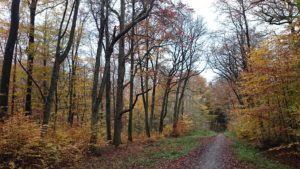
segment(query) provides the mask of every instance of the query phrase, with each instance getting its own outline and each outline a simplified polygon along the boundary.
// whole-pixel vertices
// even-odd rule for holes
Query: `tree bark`
[[[149,21],[147,18],[146,23],[146,37],[147,35],[146,42],[146,66],[145,64],[146,68],[144,69],[146,69],[145,86],[145,90],[146,92],[149,88],[149,56],[149,37]],[[145,114],[145,131],[148,138],[152,135],[150,135],[149,118],[149,96],[148,92],[143,95]],[[142,92],[144,92],[143,90]]]
[[[158,53],[156,59],[155,63],[154,74],[153,82],[153,86],[151,105],[150,121],[150,129],[152,129],[154,124],[153,125],[154,115],[155,110],[156,92],[157,81],[158,67],[158,63],[159,55]]]
[[[111,127],[111,90],[111,65],[110,60],[111,62],[111,57],[110,55],[106,55],[105,60],[107,68],[108,72],[107,70],[106,85],[106,126],[107,140],[112,140]],[[106,2],[106,23],[105,27],[106,39],[106,46],[109,46],[109,30],[108,26],[109,14],[109,2]]]
[[[35,51],[35,19],[37,3],[38,0],[31,0],[31,2],[29,6],[30,12],[30,20],[29,37],[28,50],[27,69],[28,73],[27,80],[26,92],[25,105],[25,115],[32,115],[32,80],[33,66]]]
[[[115,122],[114,125],[114,133],[113,144],[116,146],[122,144],[121,138],[122,122],[123,101],[123,93],[124,87],[123,87],[125,72],[125,38],[126,37],[122,36],[119,41],[119,45],[118,64],[118,72],[117,85],[116,104]],[[120,32],[124,31],[125,21],[125,0],[120,0],[120,16],[119,20],[120,24]]]
[[[0,91],[0,120],[8,115],[8,105],[9,89],[9,85],[11,69],[14,51],[14,49],[17,39],[18,35],[19,23],[19,12],[20,0],[12,0],[11,11],[11,22],[8,39],[5,48],[3,65],[2,66],[1,82]]]
[[[54,65],[53,66],[50,87],[48,91],[48,94],[44,108],[44,113],[41,132],[41,136],[44,137],[47,133],[50,116],[51,106],[52,106],[54,93],[58,83],[58,80],[60,65],[65,59],[67,57],[73,43],[76,25],[79,8],[80,0],[75,0],[75,5],[73,16],[72,24],[68,42],[66,47],[64,51],[61,51],[61,41],[63,37],[62,36],[62,29],[65,16],[65,13],[64,15],[63,19],[62,19],[58,35],[58,40],[56,50]],[[65,12],[66,12],[67,8],[67,4],[66,3],[66,8]]]
[[[13,74],[12,89],[11,104],[11,114],[14,114],[15,107],[16,91],[16,82],[17,66],[17,57],[18,45],[16,42],[14,61]]]
[[[144,109],[145,115],[144,120],[145,128],[145,132],[147,136],[148,137],[152,136],[150,135],[150,131],[148,117],[148,98],[147,100],[148,95],[146,94],[149,92],[145,93],[143,92],[148,90],[147,87],[149,86],[145,85],[144,84],[143,74],[141,72],[140,76],[141,84],[141,89],[143,94],[142,94]],[[147,83],[147,80],[145,80],[145,83]],[[140,69],[142,72],[142,67]],[[146,64],[147,66],[147,63]]]
[[[163,99],[162,108],[160,115],[159,131],[160,135],[163,131],[164,125],[164,120],[167,114],[168,99],[170,90],[170,87],[172,79],[169,77],[168,81],[167,79],[166,87],[164,93]]]
[[[131,46],[133,50],[131,51],[130,58],[130,90],[129,103],[129,107],[133,104],[133,100],[134,84],[134,44],[135,42],[134,37],[135,31],[134,26],[131,31]],[[132,134],[133,122],[133,109],[129,111],[128,120],[128,139],[131,143],[133,140]],[[135,0],[133,0],[132,3],[132,22],[134,21],[135,15]]]
[[[99,108],[101,103],[104,90],[106,83],[108,66],[106,62],[105,64],[105,68],[104,70],[102,79],[99,85],[99,82],[100,68],[101,64],[100,64],[102,52],[103,48],[102,49],[102,44],[104,36],[105,24],[105,11],[104,13],[105,1],[101,0],[100,23],[100,27],[98,30],[99,36],[98,40],[98,44],[96,56],[95,70],[93,83],[92,94],[92,106],[91,123],[91,127],[92,133],[91,134],[90,143],[95,144],[97,143],[98,137],[98,130],[99,112]],[[98,17],[94,17],[95,21],[97,21]],[[98,92],[98,89],[100,85],[100,88]]]

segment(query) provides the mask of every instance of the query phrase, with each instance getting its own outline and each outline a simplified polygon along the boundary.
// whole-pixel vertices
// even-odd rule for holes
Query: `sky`
[[[218,22],[216,21],[217,17],[216,11],[213,5],[215,1],[216,0],[183,0],[181,1],[194,9],[196,14],[202,16],[207,26],[208,31],[210,31],[218,29]],[[215,76],[216,76],[213,72],[212,70],[208,69],[201,74],[201,75],[209,81],[212,81]]]

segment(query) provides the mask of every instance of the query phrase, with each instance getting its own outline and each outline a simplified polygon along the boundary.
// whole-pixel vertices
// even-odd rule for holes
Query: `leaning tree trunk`
[[[0,87],[0,119],[1,119],[6,116],[7,116],[8,107],[9,87],[11,69],[13,57],[14,49],[17,40],[19,25],[19,12],[20,0],[14,0],[12,1],[11,10],[11,22],[8,39],[5,48],[3,65],[2,66],[1,82]]]

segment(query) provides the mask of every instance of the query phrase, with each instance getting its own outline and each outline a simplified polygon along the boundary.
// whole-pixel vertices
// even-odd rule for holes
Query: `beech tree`
[[[118,40],[119,40],[119,44],[118,65],[118,71],[116,101],[116,109],[114,121],[114,131],[113,144],[117,146],[122,143],[121,142],[121,138],[122,120],[121,122],[122,115],[128,111],[123,109],[124,103],[123,96],[124,86],[123,86],[125,74],[125,63],[126,59],[125,52],[125,39],[124,35],[128,32],[129,32],[131,28],[148,17],[154,5],[155,0],[147,1],[142,1],[142,11],[136,14],[136,18],[125,25],[125,8],[126,8],[124,0],[120,0],[120,20],[119,18],[120,26],[119,24],[120,31],[112,40],[112,42],[116,42]],[[113,47],[113,43],[108,47]],[[130,109],[132,108],[131,106]]]
[[[240,105],[244,105],[243,97],[239,89],[239,85],[238,84],[241,79],[241,72],[249,70],[248,63],[249,55],[251,51],[251,48],[255,47],[254,44],[258,45],[261,37],[261,33],[257,32],[250,22],[249,16],[253,7],[249,1],[243,0],[230,1],[226,0],[219,0],[217,6],[220,12],[225,15],[228,26],[226,31],[222,31],[216,32],[210,36],[215,39],[211,44],[211,50],[209,58],[209,62],[210,66],[218,75],[226,80],[234,93]]]
[[[64,11],[62,19],[60,23],[56,48],[55,58],[54,63],[52,70],[51,80],[47,98],[44,106],[43,119],[43,123],[42,127],[41,134],[43,137],[47,133],[49,120],[50,116],[51,106],[52,106],[54,94],[57,87],[59,72],[61,63],[63,62],[68,55],[73,43],[74,38],[77,19],[79,8],[80,0],[74,0],[74,4],[72,6],[72,11],[70,15],[73,13],[73,17],[68,17],[67,23],[72,18],[71,24],[71,28],[68,41],[65,47],[65,49],[62,49],[62,41],[64,37],[65,39],[67,28],[68,30],[68,23],[64,28],[64,23],[66,18],[67,18],[66,14],[68,9],[69,3],[68,1],[65,1],[64,8],[65,6]]]
[[[32,2],[28,1],[28,4],[30,12],[30,18],[29,35],[29,39],[27,55],[28,55],[27,64],[27,72],[28,70],[27,83],[26,94],[25,103],[25,107],[26,115],[31,115],[32,113],[32,79],[33,65],[35,50],[35,19],[36,11],[38,0],[32,0],[30,1]]]
[[[288,24],[290,27],[291,32],[294,32],[295,30],[293,23],[298,19],[300,10],[299,5],[299,1],[295,0],[257,0],[259,1],[254,1],[253,0],[252,5],[256,7],[255,11],[255,15],[259,17],[262,20],[270,24],[275,25],[279,25]]]
[[[4,54],[4,58],[2,68],[1,78],[0,91],[0,119],[8,115],[8,107],[9,87],[12,63],[14,52],[14,50],[18,36],[19,24],[19,14],[20,0],[13,0],[11,6],[11,18],[9,34],[6,44]]]
[[[201,18],[194,19],[190,16],[183,15],[180,23],[181,29],[179,29],[183,32],[183,36],[178,37],[174,44],[179,46],[179,54],[182,58],[179,68],[179,74],[177,80],[177,87],[175,95],[175,99],[173,117],[173,136],[177,136],[178,134],[177,130],[177,126],[179,119],[180,112],[183,108],[183,99],[185,95],[185,91],[188,83],[191,77],[197,75],[196,71],[193,72],[193,68],[197,62],[201,62],[201,49],[203,46],[203,41],[202,39],[206,31],[205,26]],[[197,73],[201,73],[201,71]]]

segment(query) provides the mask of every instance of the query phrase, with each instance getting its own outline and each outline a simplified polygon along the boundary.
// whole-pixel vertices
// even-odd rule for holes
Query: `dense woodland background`
[[[1,62],[0,105],[1,130],[0,139],[1,166],[55,166],[76,161],[86,154],[99,154],[103,146],[110,144],[117,146],[125,143],[148,138],[176,137],[197,129],[212,129],[216,131],[234,130],[240,138],[246,139],[261,147],[290,147],[299,145],[300,131],[300,41],[299,18],[300,0],[216,0],[215,6],[218,13],[221,27],[216,31],[208,30],[201,16],[196,16],[192,8],[184,4],[179,0],[46,0],[0,0],[0,58]],[[206,69],[212,69],[218,76],[211,82],[207,82],[200,74]]]

